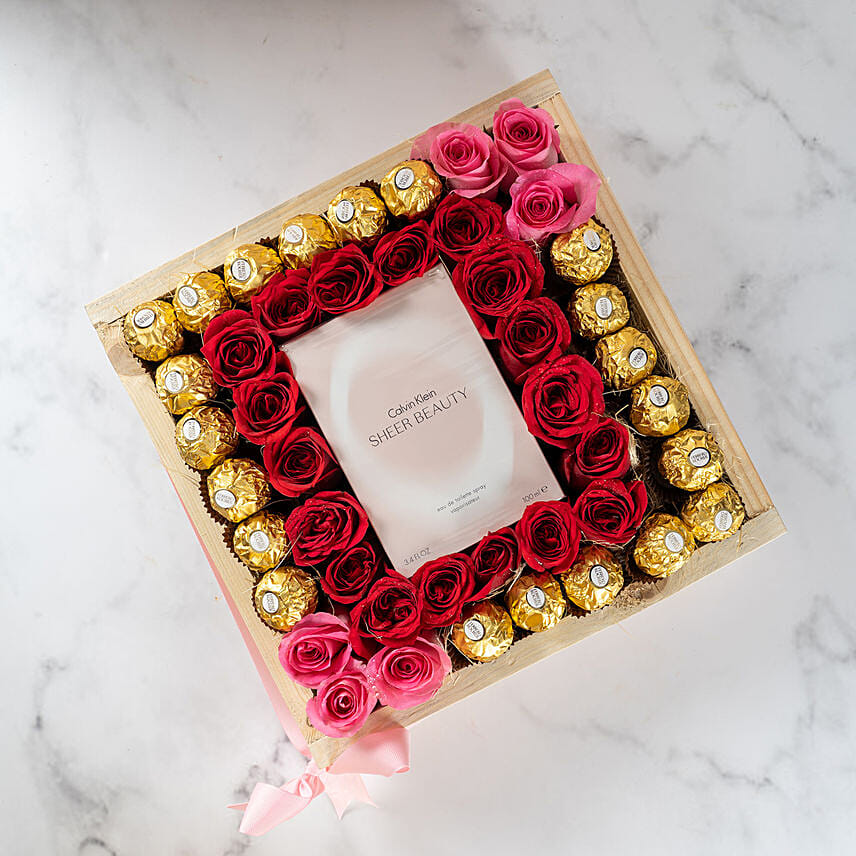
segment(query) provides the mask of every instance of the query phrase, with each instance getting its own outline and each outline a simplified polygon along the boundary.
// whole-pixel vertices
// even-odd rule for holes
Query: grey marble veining
[[[4,301],[0,338],[2,513],[6,526],[0,544],[3,691],[0,695],[0,851],[31,854],[432,853],[851,853],[856,795],[856,578],[853,557],[856,272],[851,235],[856,206],[854,9],[847,2],[568,2],[408,3],[44,2],[13,0],[3,5],[0,56],[0,256]],[[261,779],[276,783],[301,771],[301,756],[285,741],[222,598],[140,422],[111,371],[81,307],[86,301],[545,66],[551,67],[791,531],[781,540],[673,598],[415,727],[412,772],[368,784],[379,808],[357,807],[340,824],[325,799],[257,842],[237,833],[238,815],[225,809]]]

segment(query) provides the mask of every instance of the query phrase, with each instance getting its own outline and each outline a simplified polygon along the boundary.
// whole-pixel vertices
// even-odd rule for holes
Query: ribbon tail
[[[370,774],[388,776],[408,771],[410,766],[410,736],[408,730],[400,726],[395,726],[386,730],[365,736],[348,748],[327,770],[335,776],[347,774]]]
[[[360,802],[370,805],[375,806],[367,791],[361,776],[357,774],[346,774],[342,775],[330,775],[326,777],[325,785],[327,794],[331,801],[340,820],[348,806],[353,802]]]
[[[239,828],[242,833],[255,836],[262,835],[277,825],[293,817],[302,811],[320,792],[313,791],[310,795],[304,796],[264,783],[256,783],[248,802],[244,804],[228,806],[234,809],[244,809],[244,814]]]

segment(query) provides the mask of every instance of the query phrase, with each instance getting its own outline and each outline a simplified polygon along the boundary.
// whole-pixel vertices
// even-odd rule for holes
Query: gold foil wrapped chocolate
[[[554,270],[560,278],[577,285],[582,285],[600,279],[610,266],[613,256],[613,245],[610,233],[592,219],[570,232],[558,235],[551,245],[550,254]]]
[[[368,187],[347,186],[331,200],[327,210],[327,220],[340,243],[357,242],[370,245],[376,242],[382,234],[386,225],[387,213],[384,203],[378,195]]]
[[[698,491],[719,480],[723,473],[723,456],[713,436],[707,432],[694,429],[684,429],[663,443],[658,463],[658,468],[662,476],[673,486],[689,491]]]
[[[564,615],[566,603],[559,583],[551,573],[526,572],[516,579],[506,594],[506,604],[513,623],[522,628],[534,632],[541,632],[554,626]]]
[[[185,274],[173,297],[173,307],[179,322],[185,330],[202,334],[213,318],[230,308],[232,304],[224,282],[218,275],[205,271],[192,274]]]
[[[237,524],[233,537],[233,547],[239,558],[255,573],[261,573],[276,567],[286,558],[290,549],[285,527],[286,518],[280,514],[263,510]]]
[[[261,290],[271,276],[283,269],[283,264],[277,252],[259,243],[240,245],[229,253],[224,263],[224,280],[230,295],[237,303],[246,303]]]
[[[263,622],[273,629],[282,632],[290,631],[301,618],[315,611],[317,604],[317,587],[315,581],[303,571],[293,566],[285,566],[279,569],[267,571],[257,584],[254,591],[254,603],[256,611]]]
[[[496,659],[506,652],[513,642],[513,626],[509,614],[498,604],[492,601],[484,601],[467,605],[464,610],[460,621],[453,626],[451,632],[451,643],[468,659],[477,662],[488,662]]]
[[[213,377],[213,372],[207,362],[199,354],[182,354],[168,358],[159,364],[155,373],[155,386],[159,397],[169,411],[175,415],[181,415],[193,407],[201,405],[217,395],[217,386]]]
[[[602,282],[593,282],[579,288],[575,291],[570,303],[570,315],[571,325],[575,332],[587,339],[595,339],[618,331],[629,322],[629,311],[627,301],[621,290],[613,284]]]
[[[301,214],[288,219],[281,228],[278,244],[279,255],[284,265],[290,269],[309,268],[314,257],[322,252],[337,248],[339,243],[331,227],[323,217],[313,214]]]
[[[599,545],[589,544],[582,547],[572,567],[558,575],[568,599],[583,610],[592,611],[611,603],[623,586],[624,580],[622,568],[608,549]]]
[[[697,540],[704,542],[719,541],[729,537],[739,529],[745,518],[745,509],[739,496],[733,488],[721,482],[717,482],[698,492],[691,494],[682,507],[681,516]]]
[[[148,361],[160,361],[180,351],[184,344],[182,328],[171,305],[163,300],[151,300],[140,304],[127,313],[123,322],[123,332],[125,340],[132,352],[141,359]]]
[[[428,163],[418,160],[407,160],[397,165],[382,179],[380,189],[381,196],[388,210],[393,216],[402,217],[412,220],[430,213],[438,203],[443,191],[443,183]]]
[[[207,480],[207,487],[212,508],[228,520],[237,523],[262,509],[270,500],[271,491],[265,472],[251,460],[239,458],[228,458],[209,473]]]
[[[595,357],[602,375],[609,385],[617,389],[625,389],[636,385],[652,373],[657,359],[657,352],[649,337],[635,328],[628,326],[599,340],[595,347]]]
[[[186,464],[194,469],[207,470],[224,461],[237,447],[239,439],[233,418],[226,410],[212,406],[203,406],[193,408],[182,416],[175,425],[175,440],[179,453]]]
[[[630,420],[636,430],[643,435],[654,437],[665,437],[674,434],[686,425],[690,415],[690,404],[687,390],[683,383],[673,378],[651,375],[643,380],[631,389],[631,399]]]
[[[696,548],[695,540],[691,531],[680,518],[667,514],[654,514],[644,522],[637,537],[633,554],[635,563],[643,572],[656,577],[666,577],[678,570],[692,554]]]

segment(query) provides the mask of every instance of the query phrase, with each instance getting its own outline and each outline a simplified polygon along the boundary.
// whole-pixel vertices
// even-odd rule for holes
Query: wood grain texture
[[[382,708],[372,714],[361,734],[376,732],[393,723],[410,725],[443,708],[667,597],[785,532],[784,526],[746,452],[608,185],[604,183],[598,198],[598,216],[613,233],[633,303],[676,377],[685,383],[700,421],[716,436],[725,456],[727,474],[746,504],[748,520],[735,538],[701,547],[678,573],[665,580],[646,580],[629,583],[612,606],[588,615],[567,617],[548,633],[531,635],[517,642],[508,653],[494,663],[470,666],[451,674],[433,700],[407,712]],[[174,420],[159,401],[149,372],[128,352],[121,331],[121,317],[137,303],[171,293],[181,273],[218,267],[232,247],[278,234],[282,221],[297,213],[325,211],[328,202],[343,186],[381,177],[410,152],[410,140],[263,214],[87,305],[87,310],[111,362],[139,412],[209,558],[236,605],[250,645],[254,647],[281,696],[301,728],[318,765],[328,766],[351,740],[327,738],[308,726],[304,705],[312,693],[287,679],[277,661],[278,636],[258,619],[251,603],[252,577],[225,544],[223,524],[210,513],[200,491],[201,475],[183,465],[174,444]],[[554,116],[560,133],[566,160],[585,164],[603,175],[548,70],[544,71],[452,118],[479,126],[490,125],[499,102],[515,95],[528,104],[542,106]]]

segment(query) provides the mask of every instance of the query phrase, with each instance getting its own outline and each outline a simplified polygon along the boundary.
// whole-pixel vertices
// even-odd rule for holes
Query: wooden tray
[[[724,541],[703,546],[670,578],[629,583],[611,606],[584,616],[568,616],[547,633],[530,635],[515,643],[508,653],[494,662],[471,666],[452,673],[432,701],[403,712],[381,707],[371,715],[361,734],[379,730],[394,722],[409,725],[535,662],[674,593],[784,533],[784,525],[607,183],[599,191],[597,215],[613,234],[636,314],[675,374],[685,384],[699,420],[715,436],[723,452],[728,477],[743,498],[748,518],[738,534]],[[342,187],[371,179],[379,181],[396,163],[409,158],[411,139],[270,210],[89,304],[86,309],[114,368],[138,410],[209,557],[237,608],[245,638],[257,662],[261,661],[304,734],[317,764],[325,767],[342,752],[349,740],[324,737],[308,724],[304,707],[312,692],[288,680],[277,660],[279,636],[257,619],[251,600],[252,576],[225,544],[222,522],[211,518],[200,497],[201,475],[184,465],[174,444],[174,419],[158,399],[151,376],[129,353],[120,328],[124,314],[137,304],[173,292],[181,274],[219,267],[232,247],[278,234],[283,221],[296,214],[325,211],[329,201]],[[451,120],[489,127],[498,104],[509,97],[517,97],[530,106],[540,106],[552,114],[558,127],[565,160],[585,164],[603,175],[548,70],[542,72],[455,116]]]

